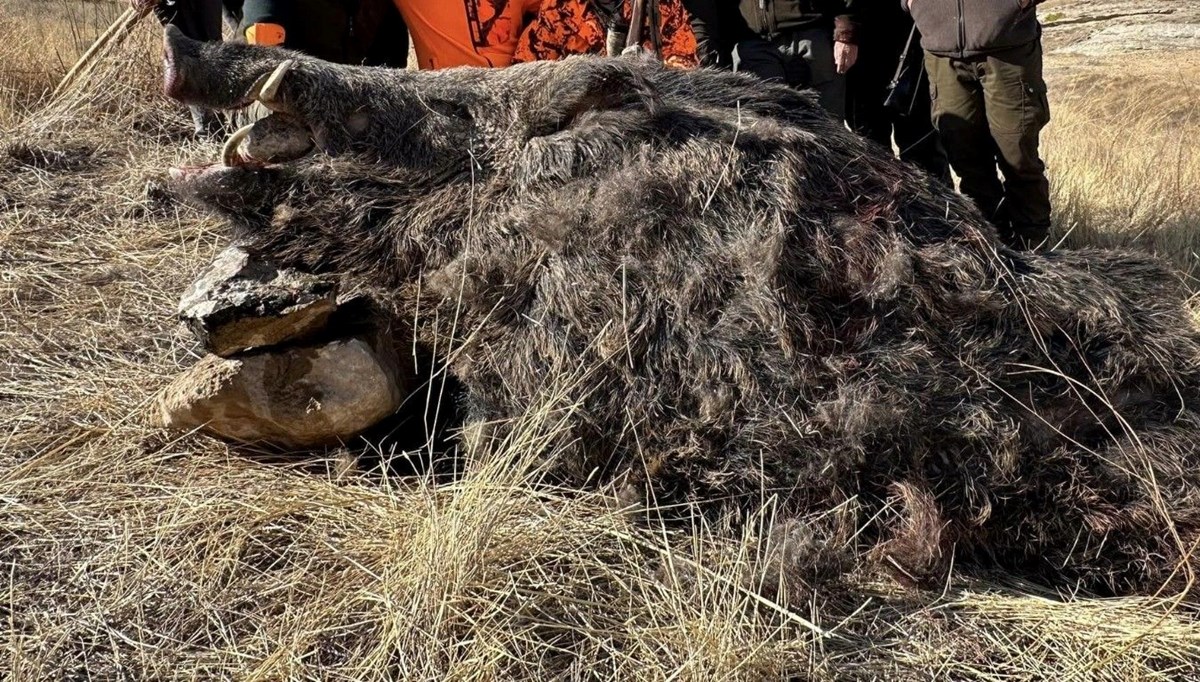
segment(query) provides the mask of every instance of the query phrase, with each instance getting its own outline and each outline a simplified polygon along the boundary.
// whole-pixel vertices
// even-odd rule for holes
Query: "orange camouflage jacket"
[[[575,54],[602,54],[605,49],[605,29],[597,15],[586,0],[542,0],[534,21],[525,28],[518,42],[514,62],[558,59]],[[696,39],[689,22],[689,17],[680,0],[661,0],[660,8],[662,44],[661,56],[668,65],[689,68],[698,66]],[[631,2],[624,0],[624,14],[627,19],[631,12]],[[649,49],[649,36],[643,45]]]

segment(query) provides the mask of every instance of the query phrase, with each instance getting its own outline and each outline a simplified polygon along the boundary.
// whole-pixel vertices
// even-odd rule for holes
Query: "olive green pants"
[[[971,198],[996,226],[1003,241],[1016,248],[1032,248],[1045,241],[1050,227],[1051,209],[1045,166],[1039,155],[1039,134],[1050,119],[1043,69],[1040,39],[1028,44],[984,56],[962,59],[927,54],[926,63],[931,85],[932,120],[946,150],[951,166],[961,179],[960,190]]]

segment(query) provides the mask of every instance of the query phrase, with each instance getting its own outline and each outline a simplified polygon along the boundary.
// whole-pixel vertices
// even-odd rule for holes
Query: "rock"
[[[1200,48],[1200,23],[1187,23],[1181,24],[1168,21],[1153,23],[1142,23],[1130,25],[1111,25],[1093,33],[1084,40],[1060,49],[1060,52],[1091,56],[1126,55],[1135,50],[1177,51],[1182,50],[1194,50]]]
[[[362,335],[321,344],[258,352],[225,359],[211,354],[174,380],[159,396],[157,404],[163,426],[182,430],[199,429],[233,441],[274,444],[294,449],[336,444],[357,434],[396,412],[408,391],[395,348],[382,334]]]
[[[1044,27],[1043,42],[1046,53],[1084,55],[1090,57],[1117,57],[1126,62],[1131,52],[1188,51],[1200,48],[1200,4],[1175,0],[1058,0],[1040,6],[1039,15]],[[1064,62],[1058,60],[1049,71],[1059,71],[1065,66],[1075,66],[1075,62]],[[1134,74],[1127,65],[1123,73]]]
[[[239,352],[302,339],[322,329],[336,308],[337,282],[289,270],[283,270],[253,260],[248,253],[238,247],[230,247],[217,256],[210,268],[191,286],[180,301],[179,315],[209,352],[225,358]]]

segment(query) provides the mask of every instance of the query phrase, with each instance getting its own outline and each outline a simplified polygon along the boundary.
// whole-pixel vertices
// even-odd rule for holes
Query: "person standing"
[[[419,69],[437,69],[461,66],[506,67],[513,63],[522,34],[535,19],[541,4],[540,0],[393,0],[410,29]]]
[[[629,0],[541,0],[536,19],[523,31],[514,62],[562,59],[569,55],[592,54],[620,55],[626,47],[632,4]],[[656,3],[656,11],[647,13],[642,38],[642,49],[657,51],[657,55],[668,66],[691,68],[699,65],[697,58],[697,40],[685,2],[678,0],[649,0]],[[659,43],[655,45],[649,26],[657,18]]]
[[[902,160],[913,164],[948,184],[952,182],[946,153],[932,124],[929,82],[924,65],[919,33],[915,29],[912,19],[892,0],[877,0],[876,4],[859,13],[859,55],[855,68],[847,74],[847,122],[852,130],[891,149],[894,141]]]
[[[752,37],[740,13],[737,0],[683,0],[683,4],[690,18],[690,23],[697,45],[697,55],[699,64],[704,67],[728,70],[733,68],[732,54],[739,39]]]
[[[408,49],[408,34],[402,18],[390,0],[243,0],[241,31],[247,43],[266,46],[282,46],[334,63],[402,68],[407,65]]]
[[[1045,242],[1049,233],[1051,214],[1049,185],[1039,153],[1040,132],[1051,119],[1044,78],[1040,27],[1035,10],[1041,0],[901,0],[921,32],[932,96],[932,121],[946,149],[952,168],[961,178],[960,187],[996,226],[1003,241],[1016,248],[1031,249]]]
[[[734,49],[733,70],[753,73],[764,79],[782,82],[797,88],[816,90],[823,107],[840,121],[845,115],[845,75],[856,62],[858,54],[855,7],[864,0],[740,0],[739,9],[748,34],[739,39]]]

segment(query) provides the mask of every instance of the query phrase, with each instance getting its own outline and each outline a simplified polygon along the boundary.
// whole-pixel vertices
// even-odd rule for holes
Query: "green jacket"
[[[269,23],[283,26],[286,34],[284,46],[332,62],[348,64],[382,65],[402,68],[407,65],[408,35],[403,20],[391,0],[245,0],[243,5],[242,30],[255,23]]]

